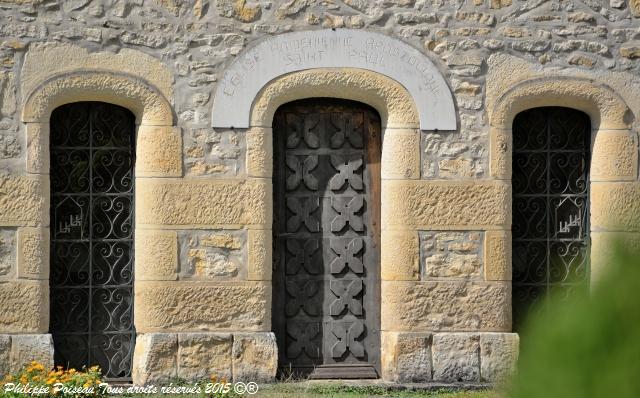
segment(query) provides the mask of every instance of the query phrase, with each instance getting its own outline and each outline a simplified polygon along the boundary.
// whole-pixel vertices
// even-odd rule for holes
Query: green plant
[[[547,398],[640,397],[640,296],[640,253],[618,249],[609,264],[598,264],[607,270],[593,287],[591,293],[574,295],[565,305],[553,297],[548,304],[552,311],[546,314],[541,312],[531,317],[521,338],[521,351],[518,374],[508,391],[513,398],[543,397]]]

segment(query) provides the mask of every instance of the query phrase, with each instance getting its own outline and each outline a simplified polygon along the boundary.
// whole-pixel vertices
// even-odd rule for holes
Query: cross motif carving
[[[338,172],[338,174],[334,175],[329,182],[329,186],[331,190],[341,190],[347,183],[355,190],[363,190],[363,181],[362,177],[358,172],[361,168],[363,164],[363,160],[361,156],[351,160],[348,156],[331,155],[330,160],[332,165]]]
[[[356,214],[364,207],[364,200],[362,196],[357,196],[353,197],[331,197],[331,203],[332,207],[336,212],[337,214],[331,222],[331,232],[338,232],[343,230],[347,224],[356,232],[360,232],[364,231],[363,217]]]
[[[331,114],[331,123],[337,130],[331,137],[331,148],[341,148],[344,144],[347,140],[353,148],[363,148],[363,114],[353,114],[351,118],[346,118],[341,114]]]
[[[319,232],[319,221],[317,217],[312,215],[319,207],[319,197],[313,197],[299,198],[297,197],[287,197],[286,202],[287,208],[294,214],[287,219],[287,232],[297,232],[303,223],[310,232]]]
[[[362,341],[357,340],[364,334],[365,330],[364,324],[361,322],[355,322],[350,325],[348,324],[336,324],[332,329],[332,334],[339,340],[333,345],[331,354],[333,358],[340,358],[349,352],[358,358],[363,358],[365,355],[365,350]]]
[[[306,281],[300,281],[288,280],[286,283],[286,291],[292,297],[287,301],[285,310],[287,316],[296,316],[301,309],[310,316],[317,316],[321,314],[321,300],[314,299],[314,297],[318,292],[321,281],[308,280]]]
[[[305,144],[310,148],[318,148],[320,145],[320,141],[316,132],[314,131],[320,122],[320,118],[318,114],[306,115],[303,120],[300,116],[290,113],[286,115],[287,127],[288,133],[286,143],[287,148],[293,149],[298,147],[301,141],[304,140]]]
[[[290,239],[286,242],[287,251],[294,256],[288,259],[286,263],[286,274],[291,275],[296,275],[302,266],[309,274],[316,275],[322,273],[322,259],[321,252],[319,252],[320,245],[317,239],[309,239],[304,241],[302,244],[300,240]]]
[[[321,327],[320,323],[314,322],[309,323],[305,322],[294,322],[296,321],[287,323],[287,333],[292,339],[288,339],[287,348],[287,356],[290,358],[298,358],[303,351],[311,358],[319,358],[321,355],[321,350],[318,338],[321,337]]]
[[[358,316],[362,315],[363,310],[361,298],[356,298],[363,290],[362,280],[359,279],[355,280],[330,280],[330,288],[332,292],[337,298],[334,299],[330,306],[330,316],[339,316],[343,314],[346,309],[354,315]]]
[[[359,274],[364,271],[362,259],[356,256],[362,252],[364,245],[362,238],[332,238],[330,242],[330,246],[332,250],[337,256],[330,262],[330,269],[332,274],[338,274],[342,272],[347,268],[353,272]]]
[[[299,156],[289,155],[286,158],[286,164],[289,169],[293,171],[293,174],[288,177],[286,181],[286,190],[295,190],[299,186],[301,181],[304,181],[304,185],[311,190],[318,190],[318,179],[310,172],[318,167],[318,159],[317,155],[310,155],[303,158],[305,159],[301,162]]]

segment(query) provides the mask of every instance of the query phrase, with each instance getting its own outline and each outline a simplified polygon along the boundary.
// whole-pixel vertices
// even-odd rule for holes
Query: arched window
[[[100,102],[80,102],[65,105],[54,110],[51,116],[50,150],[51,156],[51,262],[50,290],[51,302],[50,331],[53,335],[56,365],[79,368],[98,364],[107,378],[128,379],[131,375],[131,362],[135,338],[133,322],[133,276],[134,144],[135,116],[125,108]]]
[[[543,107],[524,111],[517,115],[513,124],[513,174],[512,178],[513,196],[513,312],[514,330],[519,331],[525,318],[532,306],[553,293],[567,294],[577,287],[586,287],[589,271],[589,160],[591,131],[589,117],[580,111],[559,107]]]

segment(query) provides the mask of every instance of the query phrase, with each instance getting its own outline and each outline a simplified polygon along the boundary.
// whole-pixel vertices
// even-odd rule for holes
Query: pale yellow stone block
[[[0,323],[0,330],[6,333],[47,333],[49,324],[49,285],[48,281],[14,281],[12,282],[0,282]]]
[[[159,230],[151,230],[137,229],[135,233],[135,276],[136,280],[177,280],[178,260],[177,234],[175,231]]]
[[[412,129],[386,129],[384,135],[382,146],[381,167],[381,178],[386,179],[415,179],[420,178],[420,140],[419,131]]]
[[[135,385],[144,385],[154,383],[165,383],[177,376],[178,339],[176,334],[168,333],[138,333],[136,337],[136,341],[133,358],[132,369],[132,378]]]
[[[502,231],[486,231],[484,242],[484,260],[485,280],[490,281],[510,281],[512,278],[512,251],[511,232],[507,230]]]
[[[278,362],[278,349],[274,333],[270,332],[264,332],[260,333],[235,333],[233,339],[232,364],[234,381],[265,383],[271,382],[275,379]]]
[[[243,225],[258,226],[270,226],[272,217],[272,190],[270,180],[262,179],[239,179],[235,180],[209,179],[174,179],[138,178],[136,189],[136,221],[138,225],[144,224],[185,227],[194,226],[214,226],[235,227]]]
[[[178,333],[178,377],[188,380],[204,380],[214,376],[219,380],[224,379],[230,381],[232,378],[232,350],[233,340],[231,334],[208,333]]]
[[[418,233],[415,231],[406,231],[400,230],[396,231],[388,230],[381,231],[381,280],[419,280],[420,276],[419,263],[420,254]]]
[[[636,182],[593,182],[591,185],[591,228],[594,231],[640,231],[640,183]]]
[[[596,133],[592,151],[592,156],[590,174],[591,181],[611,181],[634,180],[637,178],[638,168],[638,149],[637,136],[632,131],[626,130],[601,130]]]
[[[135,286],[135,324],[137,332],[159,332],[178,331],[182,332],[201,331],[268,331],[271,326],[271,282],[158,282],[138,281]]]
[[[462,282],[434,281],[418,282],[396,281],[382,281],[381,297],[383,297],[381,309],[381,323],[383,331],[511,331],[511,286],[509,282]]]
[[[258,280],[269,281],[272,277],[272,230],[247,230],[248,274],[248,280]]]
[[[12,176],[4,174],[0,176],[0,225],[7,226],[37,226],[42,225],[46,227],[49,223],[49,175],[23,176]]]
[[[54,348],[51,334],[24,334],[20,335],[15,335],[11,336],[11,368],[13,373],[17,372],[33,361],[36,361],[44,366],[46,370],[52,369],[53,365]]]
[[[41,228],[23,227],[18,229],[17,234],[17,249],[18,277],[28,279],[36,279],[49,280],[50,237],[50,233],[49,228]]]
[[[381,354],[382,376],[385,381],[405,383],[413,383],[428,382],[432,380],[431,349],[432,337],[431,333],[381,332]]]
[[[381,204],[382,212],[382,224],[384,229],[408,229],[408,227],[424,230],[435,228],[468,229],[481,229],[488,226],[508,226],[511,222],[511,186],[505,182],[495,181],[462,182],[452,181],[404,180],[383,180]]]
[[[247,175],[251,177],[271,177],[273,169],[273,158],[272,129],[264,127],[253,127],[247,131],[246,136],[247,145],[246,164]]]
[[[510,180],[512,172],[512,148],[513,142],[512,131],[492,127],[490,130],[490,174],[493,178],[505,180]]]
[[[508,381],[508,379],[516,373],[517,363],[519,352],[519,337],[517,333],[481,333],[480,336],[481,381],[486,381],[495,383]]]
[[[50,157],[49,150],[49,137],[50,131],[48,122],[44,123],[26,123],[27,150],[26,153],[26,169],[28,173],[39,174],[49,174]]]
[[[345,68],[317,68],[281,76],[267,84],[255,98],[250,121],[251,126],[271,127],[274,113],[281,105],[298,99],[318,97],[341,98],[363,102],[371,106],[379,112],[383,127],[396,128],[419,128],[419,119],[415,104],[411,96],[404,87],[395,81],[377,73],[361,69]]]
[[[180,128],[168,126],[156,126],[140,125],[137,134],[136,154],[137,158],[136,165],[136,176],[140,177],[149,176],[178,177],[182,175],[182,137]]]

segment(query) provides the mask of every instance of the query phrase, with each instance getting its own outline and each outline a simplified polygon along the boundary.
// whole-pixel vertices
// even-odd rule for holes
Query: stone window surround
[[[602,250],[612,239],[619,238],[625,239],[625,232],[638,230],[628,216],[636,210],[628,202],[640,199],[637,182],[638,178],[638,139],[632,128],[634,116],[622,97],[606,84],[592,79],[575,77],[546,75],[523,80],[496,98],[493,106],[488,109],[490,132],[490,176],[498,180],[505,180],[510,186],[512,169],[512,124],[516,115],[528,109],[546,106],[562,106],[585,112],[591,119],[592,141],[590,172],[590,232],[592,244],[591,257],[591,283],[596,282],[599,275],[606,267],[610,250]]]

